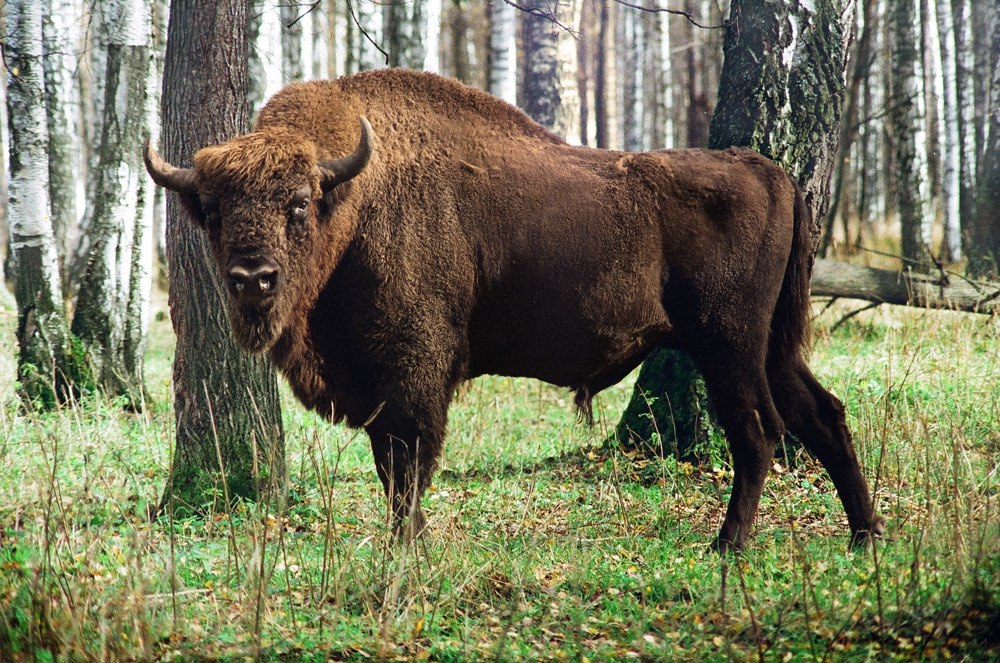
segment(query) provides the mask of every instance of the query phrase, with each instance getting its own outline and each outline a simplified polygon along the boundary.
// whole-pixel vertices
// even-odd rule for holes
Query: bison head
[[[156,183],[177,193],[195,222],[206,232],[228,294],[228,307],[236,341],[251,353],[269,349],[285,328],[297,302],[306,294],[306,288],[316,280],[310,273],[323,258],[324,248],[337,241],[334,227],[337,209],[345,201],[341,186],[362,172],[371,157],[374,139],[370,124],[362,116],[360,141],[352,153],[340,159],[319,159],[316,144],[299,133],[284,128],[271,128],[240,136],[222,144],[203,148],[194,155],[193,168],[177,168],[168,163],[145,141],[144,158],[148,172]]]

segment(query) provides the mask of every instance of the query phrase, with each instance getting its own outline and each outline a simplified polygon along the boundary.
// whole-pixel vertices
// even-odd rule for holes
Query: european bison
[[[425,524],[418,502],[436,467],[455,385],[482,374],[529,376],[575,390],[578,405],[588,409],[592,395],[624,378],[656,346],[670,346],[688,351],[703,373],[736,466],[733,492],[716,545],[725,550],[747,542],[776,443],[786,430],[798,437],[827,467],[843,502],[855,543],[881,531],[839,402],[817,382],[804,361],[811,263],[808,213],[795,183],[776,165],[749,150],[682,150],[630,153],[569,146],[515,108],[486,94],[435,75],[382,69],[340,79],[291,85],[274,96],[262,110],[254,132],[196,152],[192,168],[175,168],[146,144],[144,160],[155,183],[177,192],[194,221],[205,230],[228,290],[228,307],[237,341],[250,352],[268,351],[302,403],[335,421],[366,428],[379,476],[392,505],[397,531],[419,532]]]

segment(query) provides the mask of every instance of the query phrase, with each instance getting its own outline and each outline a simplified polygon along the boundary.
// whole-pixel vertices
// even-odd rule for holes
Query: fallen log
[[[817,258],[814,267],[811,288],[811,296],[858,299],[873,302],[936,309],[943,309],[987,314],[1000,313],[1000,283],[977,281],[944,272],[936,274],[896,271],[858,266],[843,262]]]

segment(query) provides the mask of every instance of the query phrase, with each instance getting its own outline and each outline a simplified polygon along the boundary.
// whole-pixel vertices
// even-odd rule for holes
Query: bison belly
[[[652,348],[664,341],[671,327],[658,297],[659,288],[581,286],[555,279],[519,287],[514,283],[498,290],[498,295],[484,298],[476,308],[470,322],[470,377],[486,374],[537,378],[556,385],[585,390],[593,394],[617,382],[635,368]]]

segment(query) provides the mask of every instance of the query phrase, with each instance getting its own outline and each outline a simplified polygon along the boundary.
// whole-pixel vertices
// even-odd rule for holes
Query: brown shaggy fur
[[[816,453],[831,473],[842,500],[856,541],[880,530],[838,401],[815,381],[803,358],[808,322],[809,218],[796,186],[775,164],[750,151],[679,150],[637,154],[569,146],[516,109],[481,92],[434,75],[382,69],[334,81],[295,84],[276,94],[262,111],[255,132],[198,152],[194,159],[197,186],[180,193],[195,218],[205,225],[220,269],[245,255],[265,256],[279,266],[282,290],[267,307],[247,307],[231,296],[230,311],[240,342],[251,351],[268,350],[305,406],[369,432],[378,471],[400,527],[410,516],[411,532],[424,526],[418,500],[432,475],[442,446],[451,396],[458,382],[486,373],[534,377],[575,390],[578,407],[589,413],[591,396],[623,378],[657,345],[688,351],[702,370],[733,453],[736,484],[717,543],[722,548],[742,545],[748,537],[776,441],[789,429]],[[371,162],[355,179],[323,192],[317,161],[349,155],[359,142],[358,116],[368,117],[377,137]],[[302,189],[310,193],[309,218],[303,223],[289,221],[290,200]]]

